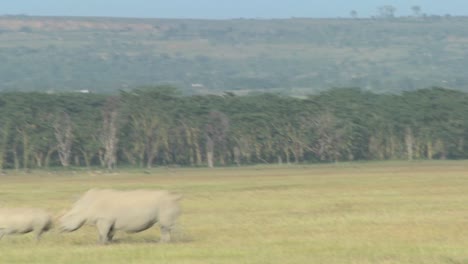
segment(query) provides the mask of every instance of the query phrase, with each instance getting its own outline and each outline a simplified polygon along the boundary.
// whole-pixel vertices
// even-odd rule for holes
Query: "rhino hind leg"
[[[168,209],[161,212],[159,222],[161,233],[160,243],[165,243],[170,242],[171,238],[171,233],[177,218],[179,214],[179,208],[176,206],[172,206],[169,208],[165,208]]]
[[[5,230],[4,229],[0,229],[0,239],[2,239],[5,234]]]
[[[103,244],[106,244],[110,242],[113,236],[114,232],[113,228],[113,224],[111,221],[104,219],[99,219],[96,223],[99,235],[99,242]]]
[[[45,224],[38,226],[37,225],[34,229],[36,230],[36,240],[38,241],[40,240],[43,233],[49,231],[52,227],[52,223],[49,219]]]
[[[171,238],[171,228],[168,226],[162,226],[161,224],[160,230],[161,234],[160,243],[166,243],[170,242]]]

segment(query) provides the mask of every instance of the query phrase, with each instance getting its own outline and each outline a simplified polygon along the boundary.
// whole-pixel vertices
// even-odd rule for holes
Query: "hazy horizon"
[[[109,17],[160,18],[184,18],[207,19],[256,18],[286,18],[295,17],[328,18],[349,17],[353,9],[358,17],[370,17],[378,15],[378,8],[387,5],[395,7],[395,16],[406,16],[413,15],[412,6],[420,6],[420,14],[464,16],[468,15],[468,1],[464,0],[429,1],[405,0],[394,0],[390,1],[374,0],[347,1],[339,0],[318,1],[310,0],[271,1],[265,0],[240,0],[236,1],[218,0],[200,0],[196,1],[186,0],[159,1],[143,0],[130,1],[126,0],[102,0],[98,1],[92,0],[73,1],[69,0],[44,0],[40,1],[30,0],[18,0],[0,4],[0,15],[58,16]]]

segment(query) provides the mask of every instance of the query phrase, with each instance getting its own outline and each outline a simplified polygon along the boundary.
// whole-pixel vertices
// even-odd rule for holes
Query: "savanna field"
[[[155,227],[137,234],[116,233],[115,242],[109,245],[97,245],[98,234],[95,227],[87,226],[72,233],[59,233],[55,228],[45,234],[37,244],[33,234],[6,236],[0,241],[0,263],[113,263],[237,263],[468,263],[468,161],[439,161],[435,162],[410,162],[344,163],[324,165],[258,166],[234,168],[160,168],[147,171],[142,170],[120,169],[110,173],[96,170],[41,171],[23,172],[8,171],[0,177],[0,206],[31,206],[45,208],[56,216],[68,208],[85,191],[93,187],[124,189],[148,188],[166,189],[183,194],[182,213],[170,244],[158,244],[159,229]]]

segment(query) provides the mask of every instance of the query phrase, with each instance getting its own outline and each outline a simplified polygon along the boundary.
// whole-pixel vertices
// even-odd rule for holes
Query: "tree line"
[[[397,94],[376,94],[356,88],[333,89],[303,98],[298,98],[267,93],[239,96],[232,94],[183,96],[172,86],[157,86],[140,88],[115,95],[72,93],[52,94],[32,92],[23,93],[13,92],[0,94],[0,168],[5,169],[20,169],[79,166],[87,167],[100,166],[110,169],[120,166],[150,167],[163,165],[198,166],[224,166],[266,163],[307,163],[364,160],[463,159],[468,158],[468,93],[436,87]]]

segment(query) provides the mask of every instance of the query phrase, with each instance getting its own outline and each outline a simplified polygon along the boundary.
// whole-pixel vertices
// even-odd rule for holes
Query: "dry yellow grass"
[[[156,169],[147,173],[137,170],[124,170],[108,174],[94,172],[33,172],[29,174],[11,172],[0,177],[0,206],[36,206],[45,208],[56,214],[70,206],[73,199],[91,187],[109,187],[121,189],[148,188],[170,189],[184,194],[183,210],[174,242],[166,245],[158,244],[159,231],[155,228],[136,234],[116,233],[116,243],[105,246],[96,245],[97,233],[93,227],[86,227],[70,234],[60,234],[55,231],[45,234],[39,243],[35,243],[32,234],[6,237],[0,241],[0,263],[189,263],[422,263],[468,263],[468,162],[464,161],[448,162],[415,162],[357,163],[305,166],[260,166],[244,168],[202,169]]]

